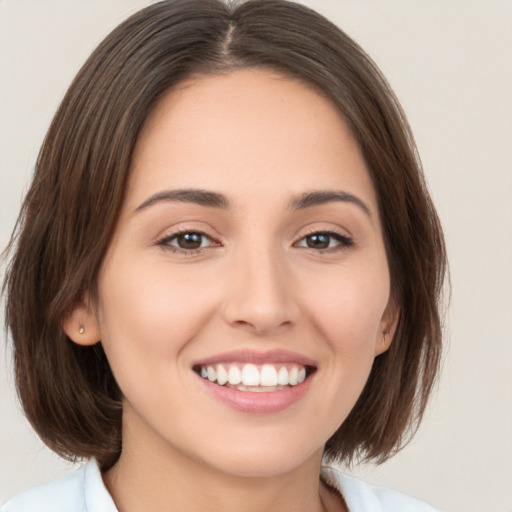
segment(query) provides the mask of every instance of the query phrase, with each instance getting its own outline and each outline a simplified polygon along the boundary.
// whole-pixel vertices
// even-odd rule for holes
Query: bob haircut
[[[440,308],[446,264],[445,248],[440,224],[425,185],[421,165],[405,115],[385,79],[365,52],[341,30],[320,15],[301,5],[283,0],[254,0],[225,3],[219,0],[168,0],[149,6],[123,22],[98,46],[74,79],[51,124],[37,160],[33,180],[22,207],[9,247],[11,257],[3,287],[6,298],[6,323],[13,339],[16,386],[27,418],[46,444],[68,460],[95,457],[105,471],[114,464],[121,451],[122,397],[100,343],[86,348],[71,342],[61,327],[62,320],[87,295],[96,298],[96,278],[114,231],[129,178],[132,153],[143,124],[164,94],[184,80],[209,74],[222,74],[241,68],[266,68],[303,83],[329,99],[350,128],[361,148],[377,194],[391,279],[391,294],[401,314],[390,350],[376,357],[367,383],[352,412],[326,444],[325,454],[328,458],[349,463],[355,460],[384,461],[402,447],[418,427],[436,378],[441,358],[441,327]]]

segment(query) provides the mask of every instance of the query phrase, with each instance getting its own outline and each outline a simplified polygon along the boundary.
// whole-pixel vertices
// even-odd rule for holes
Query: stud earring
[[[84,325],[81,325],[79,329],[79,334],[84,334],[85,330],[85,329]]]

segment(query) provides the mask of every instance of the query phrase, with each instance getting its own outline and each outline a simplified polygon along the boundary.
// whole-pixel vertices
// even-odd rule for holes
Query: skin
[[[101,340],[124,397],[123,452],[117,464],[103,477],[120,511],[154,510],[221,511],[285,511],[346,510],[342,499],[328,491],[318,478],[324,444],[346,418],[363,389],[375,357],[387,349],[398,317],[390,299],[390,281],[375,192],[361,152],[344,121],[329,101],[302,84],[266,70],[253,69],[197,78],[166,94],[147,121],[136,146],[128,191],[115,234],[99,274],[97,303],[83,302],[63,324],[70,338],[86,346]],[[204,391],[204,383],[192,369],[193,362],[237,349],[259,351],[288,350],[312,359],[317,367],[305,396],[284,410],[269,414],[241,412],[223,404]],[[227,209],[181,201],[157,201],[138,209],[148,198],[163,191],[192,188],[221,193],[231,203]],[[290,209],[291,200],[311,191],[344,191],[362,202],[332,200],[302,209]],[[176,232],[204,232],[199,252],[180,248]],[[328,249],[317,248],[311,233],[339,233],[327,236]]]

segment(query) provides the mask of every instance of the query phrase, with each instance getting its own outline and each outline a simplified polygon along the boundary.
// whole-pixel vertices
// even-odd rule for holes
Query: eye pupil
[[[330,236],[326,234],[315,234],[307,237],[307,245],[309,248],[320,249],[325,249],[329,247],[330,240]]]
[[[179,247],[183,249],[197,249],[201,247],[202,241],[202,235],[198,233],[184,233],[177,236],[176,241]]]

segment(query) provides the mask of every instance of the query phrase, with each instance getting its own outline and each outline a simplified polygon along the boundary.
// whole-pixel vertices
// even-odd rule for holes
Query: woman
[[[383,461],[397,451],[420,421],[438,369],[441,339],[438,303],[446,264],[442,232],[424,183],[412,136],[397,101],[376,67],[354,42],[324,18],[300,5],[279,0],[260,0],[230,5],[215,0],[165,1],[138,12],[112,32],[87,61],[65,96],[46,137],[11,246],[13,254],[6,281],[6,317],[14,342],[17,386],[28,419],[45,442],[64,457],[91,461],[64,480],[27,492],[5,504],[1,511],[37,510],[332,510],[433,510],[428,505],[388,490],[377,490],[339,473],[329,462],[361,459]]]

